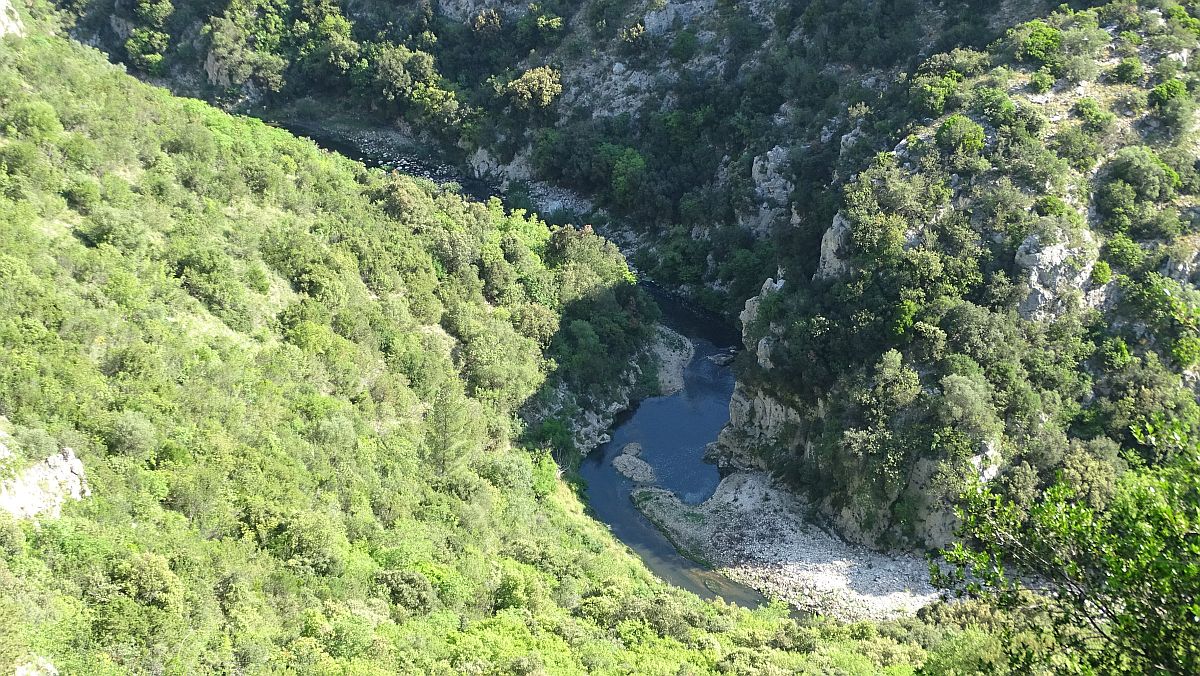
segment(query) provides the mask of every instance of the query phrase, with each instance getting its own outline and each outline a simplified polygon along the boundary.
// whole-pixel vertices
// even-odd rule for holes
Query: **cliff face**
[[[0,512],[6,512],[15,518],[30,518],[40,516],[55,518],[60,516],[63,506],[70,500],[80,500],[91,495],[85,476],[83,464],[71,448],[65,448],[43,460],[10,472],[6,478],[0,478]],[[0,477],[5,477],[6,465],[16,464],[17,457],[9,447],[14,441],[4,430],[0,428]]]
[[[766,280],[759,294],[747,300],[741,316],[744,348],[755,359],[740,372],[730,404],[730,421],[722,431],[711,455],[724,468],[736,470],[770,470],[779,468],[784,460],[796,466],[812,460],[813,447],[826,422],[830,398],[820,395],[813,404],[801,404],[771,382],[771,352],[781,346],[770,325],[763,329],[760,314],[762,305],[786,286],[782,275]],[[958,522],[948,498],[940,494],[936,481],[944,472],[967,473],[987,482],[996,477],[1003,460],[996,444],[987,444],[965,462],[952,462],[947,459],[924,458],[905,468],[899,481],[891,482],[883,499],[868,497],[873,491],[866,477],[853,477],[850,482],[858,488],[808,502],[817,514],[849,542],[879,548],[895,546],[937,549],[952,542]],[[849,273],[849,263],[840,260],[827,267]],[[840,215],[829,231],[835,234],[846,227]],[[802,486],[806,477],[793,477]]]
[[[23,25],[20,17],[13,6],[11,5],[10,0],[0,0],[0,36],[11,34],[22,35],[24,30]]]

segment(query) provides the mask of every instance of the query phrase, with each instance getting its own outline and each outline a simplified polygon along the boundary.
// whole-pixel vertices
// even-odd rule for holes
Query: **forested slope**
[[[842,206],[818,249],[787,251],[782,290],[766,289],[748,320],[746,340],[754,354],[743,372],[745,397],[771,392],[794,412],[792,427],[756,444],[772,464],[812,490],[847,533],[870,542],[945,542],[951,534],[933,504],[957,494],[963,474],[990,476],[1016,501],[1027,505],[1060,474],[1070,478],[1088,504],[1105,505],[1115,480],[1128,468],[1159,464],[1176,453],[1165,428],[1194,439],[1199,418],[1194,386],[1200,336],[1194,318],[1200,298],[1195,287],[1197,160],[1193,68],[1187,56],[1198,42],[1198,21],[1181,5],[1160,9],[1120,2],[1097,10],[1062,13],[1021,25],[986,51],[958,50],[929,59],[910,80],[903,103],[914,121],[843,190]]]
[[[542,446],[570,450],[561,421],[527,427],[520,417],[561,384],[600,396],[635,361],[656,316],[614,247],[587,230],[561,229],[406,178],[366,170],[264,126],[137,84],[86,49],[45,37],[6,41],[0,54],[0,211],[4,237],[0,403],[18,455],[4,469],[17,472],[66,445],[82,457],[94,496],[67,506],[62,520],[4,525],[4,604],[22,620],[0,627],[3,658],[47,656],[70,670],[517,671],[796,671],[965,670],[1194,671],[1197,663],[1197,366],[1200,361],[1195,103],[1200,4],[1170,0],[1070,3],[1052,14],[1042,2],[546,2],[200,2],[79,0],[59,3],[75,34],[105,48],[137,74],[242,110],[370,115],[509,181],[552,180],[597,198],[596,224],[631,235],[639,268],[720,310],[742,309],[746,345],[724,446],[726,463],[769,468],[792,483],[843,536],[880,547],[939,547],[965,524],[954,560],[974,573],[949,582],[1002,603],[932,608],[928,624],[828,626],[721,608],[664,590],[583,515]],[[1054,586],[1057,596],[1033,596],[1007,585],[1008,569]]]
[[[66,504],[61,517],[0,521],[0,665],[54,665],[63,673],[457,673],[706,672],[721,669],[904,671],[926,658],[924,647],[863,631],[799,626],[776,609],[750,613],[667,589],[587,517],[547,453],[513,445],[520,406],[553,374],[553,357],[582,353],[571,343],[587,321],[610,347],[626,344],[630,355],[651,315],[615,249],[591,233],[557,228],[402,177],[369,170],[282,132],[139,83],[86,47],[38,35],[0,38],[0,394],[8,477],[68,446],[80,457],[92,495]],[[920,633],[925,646],[938,645],[942,630]]]

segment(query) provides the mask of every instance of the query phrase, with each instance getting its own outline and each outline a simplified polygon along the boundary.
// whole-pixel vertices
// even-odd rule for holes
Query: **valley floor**
[[[698,505],[687,505],[671,492],[660,488],[645,488],[633,495],[641,510],[673,539],[683,550],[710,563],[719,572],[799,610],[832,616],[843,620],[886,619],[911,614],[936,600],[938,594],[929,582],[928,562],[916,555],[882,553],[848,543],[808,522],[804,503],[763,472],[738,472],[725,478],[711,498]]]

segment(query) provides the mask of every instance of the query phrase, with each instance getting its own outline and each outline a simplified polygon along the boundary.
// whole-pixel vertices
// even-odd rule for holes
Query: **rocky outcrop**
[[[641,444],[631,443],[624,447],[621,454],[614,458],[613,465],[618,472],[630,479],[639,483],[654,484],[657,480],[657,476],[653,467],[639,456],[642,450]]]
[[[1078,297],[1078,290],[1083,289],[1090,278],[1096,261],[1097,247],[1090,232],[1085,230],[1079,232],[1078,240],[1072,244],[1061,232],[1051,237],[1035,233],[1028,236],[1019,247],[1016,256],[1016,263],[1024,272],[1024,279],[1030,291],[1019,305],[1018,310],[1023,319],[1042,320],[1056,317],[1069,308],[1072,296]],[[1082,302],[1090,304],[1102,302],[1102,298],[1080,298]]]
[[[22,35],[24,31],[23,23],[15,8],[10,2],[10,0],[0,0],[0,36],[9,34]]]
[[[1170,252],[1162,267],[1161,273],[1182,283],[1200,284],[1200,250],[1194,248],[1195,242],[1186,247],[1180,247]]]
[[[232,66],[218,58],[215,52],[210,50],[207,55],[203,66],[207,79],[208,83],[213,86],[227,89],[233,86],[233,79],[231,74]]]
[[[481,147],[467,157],[467,164],[474,177],[498,182],[501,190],[507,190],[511,182],[518,181],[531,181],[534,172],[529,160],[532,151],[528,146],[506,163],[491,154],[487,149]]]
[[[847,251],[850,240],[850,223],[841,211],[836,214],[831,226],[822,237],[820,258],[817,271],[814,276],[814,281],[831,280],[846,276],[852,271]]]
[[[754,158],[751,177],[753,182],[757,208],[754,213],[738,215],[739,224],[753,232],[756,237],[767,237],[780,218],[792,216],[789,203],[794,184],[784,175],[790,163],[789,150],[782,146],[776,146],[769,151]]]
[[[771,352],[778,341],[778,334],[783,328],[775,325],[768,327],[767,332],[756,340],[751,337],[751,327],[757,322],[762,301],[770,295],[780,291],[785,284],[782,268],[778,272],[779,279],[769,278],[763,284],[758,295],[747,299],[743,310],[739,315],[743,330],[743,340],[747,349],[755,354],[759,367],[765,370],[770,370],[775,367],[771,361]]]
[[[83,465],[72,449],[64,447],[60,452],[30,466],[19,469],[11,477],[0,480],[0,510],[18,518],[28,518],[40,516],[58,518],[67,500],[80,500],[91,494],[85,478]],[[0,430],[0,471],[7,465],[15,464],[17,458],[9,447],[13,439]]]
[[[730,403],[730,421],[720,434],[717,442],[719,463],[725,467],[766,469],[768,465],[767,458],[773,449],[793,449],[801,443],[805,417],[797,411],[761,388],[751,387],[740,379],[736,384]]]
[[[684,376],[686,368],[695,357],[695,346],[686,337],[667,327],[659,325],[652,352],[658,364],[659,395],[665,396],[677,393],[684,388]]]
[[[667,355],[668,386],[682,385],[682,369],[694,358],[694,346],[682,336],[659,324],[656,341],[638,356],[623,374],[616,388],[601,400],[574,392],[564,383],[560,383],[523,414],[528,421],[536,422],[553,417],[564,417],[575,447],[582,455],[586,455],[599,446],[612,440],[609,431],[617,414],[628,409],[633,404],[646,360]],[[660,379],[663,372],[660,364]]]
[[[654,36],[662,35],[673,29],[686,28],[694,23],[697,18],[712,12],[716,6],[715,0],[687,0],[680,2],[667,2],[659,9],[647,13],[642,21],[647,34]]]
[[[17,665],[14,669],[13,676],[58,676],[60,672],[53,662],[45,658],[39,657],[35,657],[25,660]]]
[[[774,448],[789,448],[799,442],[803,416],[761,387],[748,385],[744,379],[738,379],[730,403],[730,421],[720,434],[714,450],[717,461],[724,466],[740,468],[765,468],[764,451]],[[761,306],[764,300],[778,292],[785,286],[784,271],[779,269],[777,278],[766,279],[759,294],[748,299],[739,315],[742,326],[743,342],[747,350],[754,354],[759,368],[765,371],[772,370],[771,353],[778,343],[780,327],[773,325],[767,327],[764,335],[756,337]]]
[[[514,2],[510,0],[437,0],[436,5],[439,14],[459,22],[466,22],[486,9],[493,9],[503,16],[515,18],[528,12],[529,2]]]

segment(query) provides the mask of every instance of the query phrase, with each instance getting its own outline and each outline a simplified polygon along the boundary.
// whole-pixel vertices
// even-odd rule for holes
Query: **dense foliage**
[[[0,468],[6,476],[69,445],[82,458],[93,495],[67,505],[62,517],[0,523],[0,666],[53,664],[62,673],[829,673],[910,673],[922,663],[976,664],[957,647],[965,619],[938,628],[918,622],[850,625],[793,621],[779,605],[752,612],[700,599],[658,582],[584,510],[548,453],[515,445],[522,406],[556,378],[583,389],[610,381],[632,360],[654,315],[615,248],[589,231],[557,227],[402,176],[368,169],[277,130],[135,82],[96,52],[63,39],[0,37],[0,412],[5,444],[18,455]],[[966,635],[987,657],[998,655],[994,640],[976,629]]]
[[[787,250],[785,290],[764,302],[750,339],[771,338],[773,370],[747,373],[809,415],[803,445],[762,450],[835,512],[848,510],[870,538],[884,541],[936,539],[924,526],[931,505],[956,494],[964,475],[997,469],[996,489],[1026,508],[1062,473],[1088,481],[1093,499],[1103,501],[1125,470],[1170,460],[1171,453],[1151,444],[1141,430],[1171,425],[1194,437],[1200,413],[1187,371],[1196,364],[1198,327],[1193,317],[1200,302],[1192,276],[1197,182],[1192,113],[1175,117],[1154,99],[1194,110],[1189,88],[1156,96],[1161,83],[1190,81],[1193,77],[1172,54],[1198,44],[1183,6],[1159,21],[1150,9],[1122,2],[1096,10],[1059,13],[1014,29],[986,53],[957,50],[922,65],[905,102],[914,120],[932,112],[938,116],[903,128],[898,146],[874,158],[844,189],[841,216],[848,226],[839,250]],[[831,275],[820,272],[819,258],[841,255],[851,272]],[[949,78],[948,90],[931,105],[927,78]],[[1121,57],[1146,64],[1146,73],[1133,83]],[[1034,76],[1045,71],[1056,85],[1043,94]],[[1096,64],[1111,55],[1118,66],[1102,74]]]
[[[960,566],[948,572],[946,582],[977,594],[982,592],[999,605],[1010,609],[1026,632],[1051,636],[1059,671],[1118,673],[1196,673],[1200,666],[1200,572],[1196,571],[1200,554],[1200,465],[1194,447],[1161,469],[1123,474],[1103,506],[1094,506],[1096,484],[1067,476],[1041,494],[1036,504],[1028,510],[981,487],[968,493],[965,529],[979,544],[976,550],[960,545],[948,553],[949,562]],[[1032,669],[1046,660],[1046,653],[1014,640],[1006,647],[1017,665]],[[1031,583],[1041,594],[1030,593],[1025,587]]]
[[[1006,655],[996,655],[986,633],[961,654],[928,656],[930,670],[1044,667],[1104,671],[1194,668],[1194,460],[1185,440],[1200,434],[1194,377],[1200,354],[1196,227],[1200,190],[1195,127],[1200,7],[1194,0],[1074,2],[1038,18],[1042,3],[825,2],[717,3],[704,30],[647,28],[664,3],[615,0],[482,8],[456,20],[430,3],[240,0],[196,3],[61,1],[79,34],[97,38],[135,71],[191,87],[227,104],[285,106],[301,99],[342,100],[465,149],[527,159],[536,176],[587,192],[642,236],[638,267],[718,308],[736,309],[779,269],[787,283],[762,298],[746,336],[757,353],[740,360],[740,382],[781,400],[802,422],[756,451],[855,539],[878,545],[938,546],[949,533],[931,528],[950,500],[966,503],[964,541],[951,558],[977,575],[962,582],[1017,612],[983,624],[1006,633]],[[166,124],[148,146],[138,136],[79,134],[88,117],[57,100],[9,95],[1,155],[11,207],[37,213],[43,238],[69,229],[71,246],[40,263],[89,281],[87,294],[62,283],[29,292],[111,301],[149,327],[122,333],[164,351],[162,291],[135,293],[148,275],[182,294],[207,337],[217,326],[235,346],[206,359],[170,358],[151,378],[286,345],[301,365],[253,362],[253,378],[310,384],[348,408],[339,434],[323,426],[324,408],[287,413],[298,394],[241,387],[267,421],[222,409],[218,418],[255,426],[233,442],[160,429],[181,405],[157,387],[127,395],[113,340],[67,299],[33,303],[62,310],[12,334],[41,341],[36,327],[60,322],[85,376],[21,355],[10,415],[27,436],[43,429],[99,458],[141,458],[150,477],[185,448],[294,450],[309,474],[281,485],[321,485],[313,444],[347,448],[345,464],[378,469],[355,455],[373,444],[414,462],[412,485],[459,510],[481,499],[475,485],[508,486],[479,467],[483,457],[526,457],[508,450],[522,403],[545,400],[547,374],[578,389],[608,382],[630,360],[655,313],[629,284],[621,257],[591,234],[461,202],[427,186],[346,166],[329,176],[241,143],[273,132],[208,133],[232,123]],[[183,513],[221,538],[235,532],[269,556],[333,576],[346,556],[314,551],[299,531],[325,532],[311,500],[303,513],[242,507]],[[370,536],[335,523],[332,539],[381,567],[372,582],[395,603],[450,609],[465,627],[484,610],[444,599],[440,576],[390,564]],[[585,79],[594,60],[605,74],[652,67],[658,73],[640,107],[611,114],[566,104],[570,73]],[[159,562],[146,559],[103,568],[110,584],[158,605],[176,596]],[[1057,601],[1011,585],[1008,564],[1051,584]],[[439,559],[460,567],[508,547],[506,538]],[[517,481],[476,512],[499,524],[499,504],[523,494]],[[563,509],[563,495],[533,492],[527,504]],[[269,644],[315,637],[284,623]],[[361,508],[357,490],[338,488],[343,514]],[[525,439],[563,441],[553,419]],[[163,479],[160,503],[174,514],[173,481]],[[33,557],[64,567],[52,541]],[[612,628],[589,615],[583,636]],[[127,158],[124,173],[102,163],[109,157]],[[778,666],[795,657],[769,652],[763,659]],[[531,478],[550,465],[524,459]],[[190,392],[201,407],[224,399]],[[592,590],[596,575],[567,577]],[[269,599],[291,598],[272,582]]]

